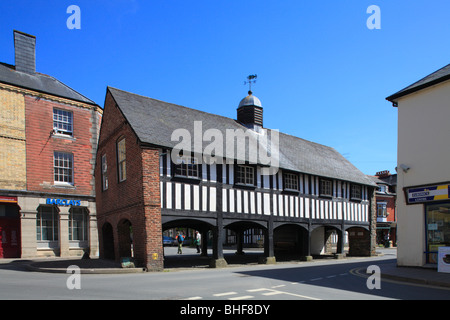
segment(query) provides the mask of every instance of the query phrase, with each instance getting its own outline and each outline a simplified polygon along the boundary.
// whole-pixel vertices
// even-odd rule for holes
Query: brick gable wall
[[[104,243],[102,233],[102,226],[108,223],[112,225],[114,237],[114,255],[117,260],[125,255],[131,255],[130,246],[126,228],[123,228],[124,222],[129,221],[133,232],[133,251],[134,257],[138,263],[145,266],[150,270],[163,270],[163,257],[159,178],[159,149],[142,148],[136,136],[109,93],[108,92],[105,101],[105,107],[100,134],[95,173],[96,181],[97,205],[97,213],[100,236],[100,257],[106,256],[105,250],[109,245]],[[119,183],[117,153],[117,142],[124,138],[126,142],[126,180]],[[107,190],[103,190],[102,179],[102,155],[106,155],[108,184]]]

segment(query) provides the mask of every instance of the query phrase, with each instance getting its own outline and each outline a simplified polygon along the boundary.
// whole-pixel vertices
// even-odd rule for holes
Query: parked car
[[[177,241],[173,238],[167,236],[163,236],[163,245],[166,246],[174,246],[176,242]]]

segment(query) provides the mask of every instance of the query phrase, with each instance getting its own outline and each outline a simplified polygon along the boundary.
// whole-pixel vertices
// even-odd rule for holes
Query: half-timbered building
[[[239,103],[236,120],[145,97],[109,87],[107,91],[98,148],[96,171],[97,210],[101,258],[118,258],[132,256],[150,270],[161,270],[163,266],[162,231],[176,227],[187,227],[200,231],[205,240],[209,231],[212,236],[213,255],[211,266],[227,265],[222,252],[227,233],[230,229],[235,236],[239,253],[248,230],[257,230],[252,241],[260,241],[264,247],[264,254],[259,261],[267,263],[275,262],[276,251],[293,251],[306,260],[324,252],[328,237],[332,234],[337,235],[337,254],[344,254],[344,234],[348,235],[349,255],[374,255],[376,224],[373,196],[376,185],[339,153],[335,149],[263,127],[263,105],[251,92]],[[243,132],[245,144],[235,143]],[[203,241],[203,253],[207,252],[207,241]],[[251,141],[258,141],[258,148],[252,148]],[[186,146],[192,147],[191,152],[186,152]],[[229,136],[236,138],[230,143]],[[179,157],[174,156],[175,150]]]

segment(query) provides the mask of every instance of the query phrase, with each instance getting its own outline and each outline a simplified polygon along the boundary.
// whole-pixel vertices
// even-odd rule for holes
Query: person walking
[[[182,254],[182,246],[184,241],[184,237],[180,232],[177,237],[178,245],[178,249],[177,254]]]
[[[201,253],[200,247],[201,245],[201,234],[197,231],[196,230],[195,241],[196,246],[197,250],[197,253]]]

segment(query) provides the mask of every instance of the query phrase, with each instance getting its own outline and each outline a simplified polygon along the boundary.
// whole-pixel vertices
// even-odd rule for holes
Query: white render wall
[[[424,204],[407,205],[403,190],[406,187],[437,184],[450,181],[450,80],[401,98],[398,101],[398,172],[397,199],[398,221],[397,231],[398,247],[398,266],[423,266],[426,262],[425,249],[425,208]],[[410,170],[406,173],[400,168],[401,163],[409,166]]]

